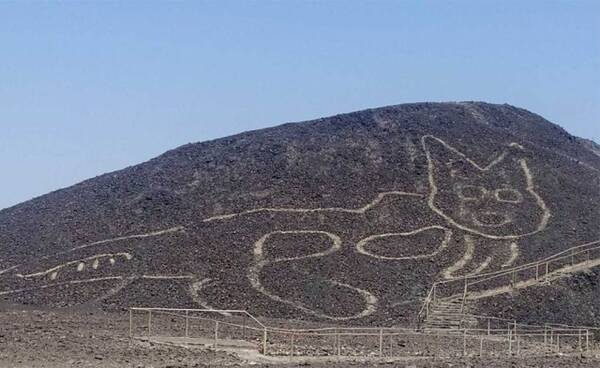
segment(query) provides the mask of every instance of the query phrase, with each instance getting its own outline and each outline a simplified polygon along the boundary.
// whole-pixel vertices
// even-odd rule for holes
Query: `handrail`
[[[561,260],[581,254],[585,252],[589,252],[600,248],[600,240],[596,240],[566,249],[543,259],[518,266],[508,269],[491,272],[475,275],[466,275],[462,277],[446,280],[434,282],[428,293],[418,314],[418,320],[423,319],[423,310],[432,302],[430,297],[436,287],[453,283],[464,282],[466,287],[477,284],[504,276],[513,274],[520,271],[532,269],[541,265],[548,264],[553,264]],[[464,294],[462,299],[466,299]]]
[[[341,337],[379,337],[379,359],[392,355],[392,338],[397,337],[407,338],[428,336],[449,337],[462,340],[462,356],[468,355],[467,341],[479,341],[479,353],[481,357],[485,341],[500,343],[507,342],[509,355],[516,347],[516,355],[527,349],[523,344],[535,343],[542,347],[550,347],[560,353],[561,340],[568,351],[590,352],[590,332],[597,329],[570,327],[528,326],[511,321],[505,328],[491,328],[489,322],[487,328],[435,328],[422,331],[415,329],[391,327],[331,327],[308,329],[292,329],[274,328],[266,326],[248,312],[243,310],[192,309],[188,308],[154,308],[132,307],[129,311],[129,335],[131,339],[145,338],[134,333],[132,311],[148,311],[147,331],[146,335],[149,341],[152,335],[151,330],[152,310],[159,315],[185,317],[185,337],[189,339],[188,330],[188,319],[200,319],[214,322],[214,339],[211,344],[216,350],[221,341],[240,337],[234,330],[226,330],[219,341],[219,326],[230,326],[243,329],[242,339],[253,344],[262,341],[262,354],[267,354],[269,344],[275,347],[275,355],[281,355],[281,344],[286,345],[289,337],[289,350],[284,347],[284,354],[295,355],[294,341],[306,351],[296,350],[305,355],[311,356],[312,344],[306,344],[306,338],[334,337],[333,354],[339,357],[342,351]],[[189,311],[217,313],[240,313],[251,318],[264,328],[257,328],[212,318],[205,318],[189,314]],[[372,358],[373,352],[365,352],[361,343],[359,347],[351,344],[343,349],[350,349],[349,357],[359,349],[358,352]],[[246,335],[246,329],[262,333],[262,339],[257,339],[255,334]],[[390,349],[384,354],[384,341],[390,339]],[[578,338],[569,343],[568,337]],[[165,336],[163,332],[158,331],[157,336]],[[492,352],[497,350],[498,346],[490,348]],[[181,335],[166,335],[175,338]],[[488,317],[500,320],[502,318]],[[271,340],[267,338],[271,333]],[[331,355],[330,351],[324,355]],[[378,347],[374,344],[373,349]],[[174,318],[169,317],[173,322]]]
[[[473,285],[481,282],[486,281],[502,276],[516,272],[524,270],[531,269],[535,266],[536,267],[546,264],[552,264],[558,261],[562,260],[567,259],[576,255],[591,251],[591,250],[600,249],[600,246],[597,247],[591,248],[577,251],[577,252],[573,251],[572,250],[570,254],[559,257],[556,257],[551,259],[545,260],[527,267],[523,267],[515,271],[515,270],[511,271],[507,271],[501,274],[495,275],[492,277],[474,281],[468,285]]]
[[[428,295],[426,296],[425,301],[422,306],[417,315],[417,321],[419,325],[421,321],[421,317],[424,310],[426,307],[428,310],[431,299],[434,291],[435,285],[429,291]]]
[[[205,309],[167,308],[160,308],[154,307],[150,308],[136,307],[131,307],[129,310],[166,312],[181,311],[207,312],[216,313],[239,313],[247,315],[257,322],[261,327],[260,329],[254,327],[241,325],[233,323],[220,321],[219,322],[225,325],[229,325],[235,327],[242,327],[250,330],[261,331],[266,330],[269,332],[291,334],[306,334],[311,332],[318,333],[333,332],[333,334],[362,334],[371,335],[360,331],[387,331],[388,334],[394,332],[401,333],[414,333],[415,329],[411,328],[391,327],[328,327],[318,328],[290,329],[274,327],[270,327],[263,324],[245,310],[227,310]],[[491,319],[503,321],[522,328],[543,328],[550,327],[553,331],[596,330],[600,330],[600,327],[578,326],[571,326],[563,324],[550,324],[540,325],[517,323],[513,320],[498,317],[470,314],[447,314],[452,315],[477,318],[478,319]],[[169,313],[162,313],[168,315],[210,321],[217,321],[216,319],[210,318],[195,317],[188,315]],[[476,331],[488,331],[488,329],[466,328],[462,328],[459,330]],[[489,329],[489,331],[506,331],[506,329],[499,329]],[[535,330],[529,330],[528,332],[537,331]],[[448,329],[439,329],[443,331]]]
[[[474,275],[467,275],[449,280],[444,280],[435,282],[434,284],[441,285],[454,282],[461,281],[465,279],[476,279],[481,278],[487,276],[491,276],[501,274],[509,274],[523,269],[527,269],[537,265],[541,265],[553,260],[559,256],[573,251],[576,249],[587,247],[591,245],[600,244],[599,240],[594,241],[579,245],[557,253],[543,259],[507,269],[497,271]],[[585,250],[588,251],[598,249],[600,248],[600,245],[599,246],[587,249]],[[581,254],[581,252],[577,252],[579,253],[574,254]]]
[[[237,313],[244,314],[249,317],[263,328],[267,327],[262,323],[255,317],[251,314],[245,310],[228,310],[206,309],[180,308],[171,308],[149,307],[130,307],[129,310],[152,311],[172,311],[195,312],[218,313]]]

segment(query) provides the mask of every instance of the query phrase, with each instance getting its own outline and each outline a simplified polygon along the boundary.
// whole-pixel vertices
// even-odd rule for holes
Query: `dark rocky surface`
[[[285,318],[301,318],[357,324],[391,324],[415,315],[432,283],[443,278],[444,272],[464,256],[470,240],[473,250],[472,260],[452,274],[457,277],[474,271],[489,257],[488,271],[499,270],[510,258],[510,243],[517,243],[519,252],[514,265],[527,263],[600,237],[600,158],[591,147],[598,147],[575,137],[537,115],[512,106],[481,103],[422,103],[390,106],[239,134],[212,141],[185,145],[142,164],[107,174],[0,211],[0,299],[41,306],[99,305],[110,310],[134,305],[247,309],[257,315]],[[539,307],[545,318],[553,313],[546,301],[569,297],[569,315],[581,315],[577,323],[596,323],[598,314],[589,312],[591,304],[600,305],[600,294],[591,286],[579,287],[567,282],[568,295],[552,286],[539,295]],[[515,296],[503,296],[495,305],[482,303],[479,312],[506,314]],[[525,321],[529,318],[527,303],[516,303],[510,312]],[[238,216],[213,218],[246,211]],[[432,199],[432,181],[438,190]],[[557,320],[568,319],[565,312]]]
[[[3,327],[0,331],[0,368],[60,368],[73,367],[108,368],[139,368],[143,367],[174,368],[234,367],[248,366],[269,367],[373,367],[431,368],[484,368],[527,367],[549,368],[554,367],[591,368],[600,366],[600,358],[596,351],[583,357],[579,354],[572,355],[528,356],[508,356],[504,350],[493,356],[481,356],[434,358],[414,355],[403,358],[365,360],[365,357],[344,357],[340,362],[331,357],[287,359],[283,356],[265,358],[257,354],[247,353],[238,358],[235,352],[215,351],[209,348],[179,346],[128,338],[128,313],[104,312],[93,308],[81,309],[39,309],[0,305],[0,323]],[[374,352],[377,348],[376,338],[365,349]],[[424,344],[437,344],[436,337],[432,335]],[[322,348],[328,348],[331,344],[330,338]],[[461,343],[455,348],[462,349]],[[211,331],[205,331],[209,336]]]

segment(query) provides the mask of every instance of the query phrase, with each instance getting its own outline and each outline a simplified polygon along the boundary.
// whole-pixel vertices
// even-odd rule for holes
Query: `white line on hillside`
[[[310,209],[300,208],[258,208],[240,212],[215,216],[201,220],[204,222],[208,222],[228,219],[244,215],[256,213],[267,212],[301,213],[328,212],[333,212],[352,213],[359,214],[364,213],[371,208],[375,206],[382,201],[384,197],[393,195],[400,196],[410,196],[424,198],[423,194],[399,191],[380,192],[374,200],[362,207],[353,209],[337,207],[325,208],[314,208]]]

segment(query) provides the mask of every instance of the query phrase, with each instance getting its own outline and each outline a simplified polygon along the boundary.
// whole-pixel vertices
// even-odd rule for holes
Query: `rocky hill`
[[[576,245],[600,239],[600,158],[591,145],[533,113],[508,105],[467,102],[406,104],[372,109],[250,132],[206,142],[185,145],[142,164],[106,174],[0,211],[0,298],[16,303],[58,306],[99,304],[107,308],[132,306],[184,306],[247,309],[257,315],[355,323],[389,323],[414,316],[433,281],[485,273],[530,262]],[[586,282],[564,282],[537,292],[535,310],[544,310],[545,301],[554,308],[567,304],[570,314],[555,314],[563,322],[577,314],[581,323],[593,323],[600,314],[600,295],[595,277]],[[530,304],[517,301],[517,294],[491,303],[482,301],[480,314],[514,307],[513,313],[526,320]]]

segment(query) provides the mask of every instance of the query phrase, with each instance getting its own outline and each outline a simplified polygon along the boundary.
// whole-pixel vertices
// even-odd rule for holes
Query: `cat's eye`
[[[484,198],[486,193],[486,189],[480,186],[466,185],[459,185],[455,189],[459,197],[464,200],[478,200]]]
[[[502,188],[503,189],[498,189],[494,192],[495,198],[496,196],[497,201],[501,202],[512,203],[519,203],[523,201],[523,197],[521,193],[518,191],[514,189]]]

